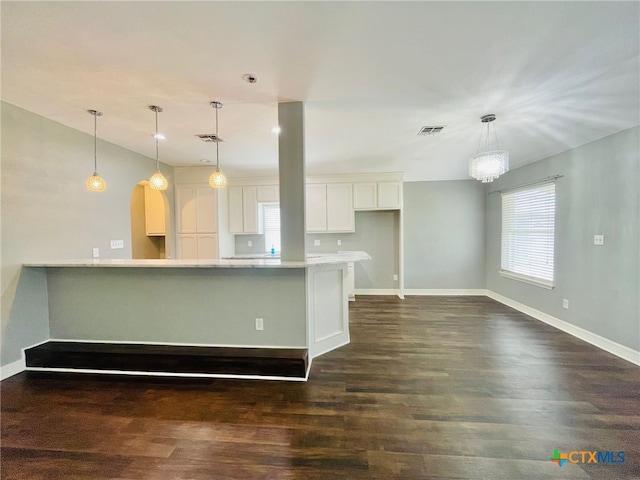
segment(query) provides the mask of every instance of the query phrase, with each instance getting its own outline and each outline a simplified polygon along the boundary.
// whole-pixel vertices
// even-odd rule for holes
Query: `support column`
[[[292,102],[278,104],[278,123],[281,129],[279,137],[279,171],[281,250],[281,259],[285,261],[298,261],[306,259],[306,224],[305,220],[306,182],[304,148],[304,106],[302,102]]]

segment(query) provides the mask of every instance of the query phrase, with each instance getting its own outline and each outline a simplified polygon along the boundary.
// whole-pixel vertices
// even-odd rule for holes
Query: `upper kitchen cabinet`
[[[163,194],[156,190],[150,188],[149,186],[145,185],[144,190],[145,220],[146,236],[165,236],[166,232],[165,221],[165,210]]]
[[[256,189],[257,203],[279,203],[279,185],[264,185],[262,186],[257,186]]]
[[[229,227],[229,233],[236,234],[255,234],[260,233],[261,228],[259,215],[258,202],[258,189],[263,187],[249,186],[242,187],[236,186],[228,189]]]
[[[354,207],[357,210],[399,209],[402,207],[402,182],[392,181],[394,182],[378,182],[356,183],[353,185],[354,191],[353,195]]]
[[[355,218],[353,206],[353,195],[352,184],[347,183],[335,184],[307,184],[306,189],[306,231],[312,233],[338,233],[355,231]]]
[[[217,210],[217,192],[208,185],[190,184],[192,185],[176,185],[175,189],[176,205],[176,225],[178,234],[195,233],[217,233],[218,229]]]

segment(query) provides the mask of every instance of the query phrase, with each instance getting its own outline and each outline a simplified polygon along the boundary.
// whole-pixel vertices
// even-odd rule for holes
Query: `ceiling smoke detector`
[[[210,143],[224,142],[224,140],[220,138],[215,134],[197,134],[196,136],[205,142]]]
[[[446,126],[425,126],[420,129],[420,130],[417,135],[424,136],[430,135],[434,135],[441,132],[445,127]]]

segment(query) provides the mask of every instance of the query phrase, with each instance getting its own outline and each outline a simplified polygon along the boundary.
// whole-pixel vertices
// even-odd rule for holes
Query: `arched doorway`
[[[138,183],[134,188],[131,195],[131,243],[133,259],[163,259],[168,258],[168,229],[169,225],[168,218],[168,202],[164,192],[151,189],[148,181],[144,180]]]

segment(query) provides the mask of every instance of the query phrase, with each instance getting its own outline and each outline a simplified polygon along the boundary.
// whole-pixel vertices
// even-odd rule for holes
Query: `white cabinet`
[[[184,184],[175,186],[177,257],[181,259],[218,259],[218,237],[217,192],[207,184]]]
[[[306,186],[306,232],[327,232],[327,208],[326,185],[320,185],[312,184]]]
[[[343,183],[345,184],[308,184],[306,187],[306,230],[311,233],[316,232],[332,233],[345,232],[355,232],[355,218],[353,206],[353,201],[352,184]]]
[[[402,182],[392,181],[394,182],[383,182],[355,183],[353,186],[354,192],[353,196],[354,208],[358,210],[400,209],[402,206]]]
[[[183,259],[218,259],[218,238],[217,234],[179,234],[177,237],[177,244],[178,258]]]
[[[378,182],[378,208],[382,209],[387,208],[392,209],[401,208],[402,204],[402,182]]]
[[[377,209],[377,183],[357,183],[353,185],[353,191],[354,207],[356,210],[361,209]]]
[[[252,186],[246,187],[229,187],[228,195],[229,217],[229,233],[238,234],[254,234],[261,233],[257,194],[257,187]]]
[[[176,225],[178,234],[187,233],[217,233],[217,192],[207,185],[176,185]]]
[[[268,186],[257,186],[256,188],[257,202],[262,203],[279,203],[279,185],[270,185]]]
[[[165,208],[163,194],[156,190],[152,189],[148,186],[144,186],[145,213],[145,220],[146,236],[165,236]]]
[[[352,184],[327,184],[327,232],[355,232],[355,218],[353,204]]]

